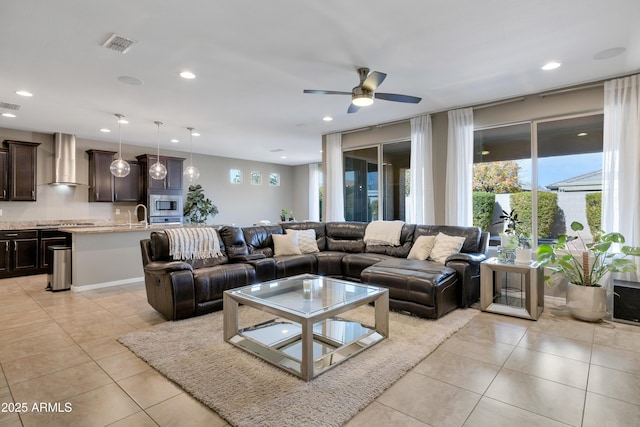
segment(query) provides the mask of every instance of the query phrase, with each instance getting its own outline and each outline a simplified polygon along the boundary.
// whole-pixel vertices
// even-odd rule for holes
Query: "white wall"
[[[300,171],[294,176],[294,169],[304,170],[306,166],[293,167],[289,166],[227,158],[194,154],[194,164],[201,172],[198,182],[203,186],[206,196],[212,200],[220,212],[212,222],[216,224],[250,225],[262,219],[278,221],[281,208],[294,209],[303,215],[308,214],[307,202],[308,180]],[[41,143],[37,150],[37,202],[0,202],[1,213],[0,222],[28,220],[76,220],[81,219],[125,221],[127,210],[133,210],[135,204],[117,203],[88,203],[88,156],[85,151],[90,148],[117,151],[118,144],[78,138],[76,142],[76,167],[77,181],[84,184],[76,187],[50,186],[53,176],[54,151],[53,134],[40,133],[0,128],[0,141],[7,139]],[[134,160],[136,155],[155,152],[150,148],[123,144],[123,157],[127,160]],[[242,170],[244,179],[242,184],[229,184],[229,172],[231,168]],[[262,186],[251,185],[249,175],[251,171],[262,171]],[[272,171],[280,174],[280,187],[268,186],[268,175]],[[188,158],[188,153],[162,150],[160,154]],[[183,188],[186,196],[187,186],[186,182]],[[120,209],[120,215],[116,215],[116,209]]]

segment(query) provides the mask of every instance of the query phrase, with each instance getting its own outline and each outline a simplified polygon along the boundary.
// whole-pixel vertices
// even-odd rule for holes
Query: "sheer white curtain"
[[[473,222],[472,211],[472,179],[473,157],[473,110],[469,108],[448,111],[448,136],[447,151],[445,221],[447,225],[471,226]]]
[[[432,132],[431,117],[427,115],[411,118],[411,142],[410,165],[410,187],[409,204],[406,218],[406,222],[418,224],[435,224],[434,194],[433,185],[432,160]]]
[[[339,133],[326,135],[326,142],[325,146],[326,154],[326,177],[324,177],[325,185],[325,189],[324,200],[326,204],[326,222],[333,221],[344,221],[343,174],[343,161],[341,137]]]
[[[319,184],[320,165],[316,163],[311,163],[313,164],[309,164],[309,210],[308,219],[311,221],[320,221],[320,216],[319,191],[320,183]]]
[[[640,74],[605,82],[603,156],[602,228],[609,232],[615,231],[623,234],[627,238],[626,245],[640,246],[640,99]],[[637,280],[640,275],[640,261],[636,259],[637,272],[628,274],[626,280]]]

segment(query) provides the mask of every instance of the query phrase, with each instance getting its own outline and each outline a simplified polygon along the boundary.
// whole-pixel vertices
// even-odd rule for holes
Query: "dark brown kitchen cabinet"
[[[156,163],[157,155],[144,154],[136,157],[141,166],[142,185],[144,190],[150,189],[153,190],[182,190],[183,180],[183,163],[185,159],[183,158],[164,156],[160,156],[160,161],[167,169],[167,176],[162,180],[155,180],[150,177],[148,171],[150,166]]]
[[[9,174],[8,163],[8,150],[4,149],[0,149],[0,200],[5,201],[9,200],[9,193],[8,178]]]
[[[8,149],[8,174],[6,176],[8,180],[8,200],[15,201],[36,201],[37,165],[37,148],[40,144],[39,143],[5,140],[4,144]]]
[[[0,277],[10,277],[24,275],[35,274],[39,272],[39,243],[38,230],[21,230],[19,231],[0,231]]]
[[[50,259],[49,247],[54,245],[65,246],[71,246],[71,234],[53,229],[44,229],[40,231],[39,247],[40,257],[40,261],[39,266],[42,272],[46,274]]]
[[[89,202],[113,202],[114,188],[114,177],[110,171],[110,166],[114,159],[116,152],[92,149],[86,151],[89,156]]]
[[[120,178],[118,177],[114,177],[114,202],[133,202],[137,203],[141,200],[142,188],[141,180],[140,178],[141,168],[139,163],[129,161],[130,169],[130,173],[125,177]]]

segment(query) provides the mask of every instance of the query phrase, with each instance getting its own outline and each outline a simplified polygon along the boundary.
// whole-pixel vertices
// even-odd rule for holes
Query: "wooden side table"
[[[536,261],[524,264],[517,263],[513,264],[501,263],[494,257],[481,263],[481,273],[480,277],[481,289],[480,303],[483,311],[491,312],[534,320],[538,319],[544,308],[544,284],[543,269]]]

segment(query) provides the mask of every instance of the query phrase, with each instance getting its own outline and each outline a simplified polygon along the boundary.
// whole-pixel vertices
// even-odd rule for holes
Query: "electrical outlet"
[[[120,209],[118,208],[116,209],[115,210],[115,214],[118,215],[120,214]]]

